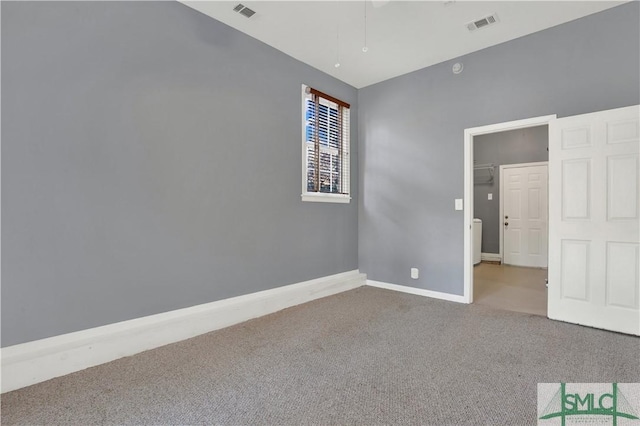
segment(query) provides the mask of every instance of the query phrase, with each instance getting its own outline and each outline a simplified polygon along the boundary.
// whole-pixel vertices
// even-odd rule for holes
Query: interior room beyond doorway
[[[474,268],[474,303],[500,309],[543,316],[547,317],[547,289],[545,283],[547,276],[547,270],[540,268],[530,268],[498,264],[481,263]]]
[[[474,302],[502,309],[546,316],[547,312],[547,240],[546,217],[548,196],[546,190],[535,193],[544,193],[544,200],[527,200],[531,193],[526,184],[508,197],[505,191],[505,178],[500,171],[516,165],[545,164],[548,160],[548,126],[544,125],[475,136],[473,142],[474,174],[474,226],[482,226],[480,259],[474,260]],[[523,232],[513,232],[512,227],[517,223],[529,221],[528,215],[536,215],[535,209],[544,209],[544,229],[535,231],[523,228]],[[519,265],[517,260],[531,257],[522,255],[508,256],[504,254],[528,254],[529,250],[544,257],[538,268],[524,267],[531,266],[527,261]],[[544,189],[547,188],[545,165]],[[521,178],[532,179],[522,174]],[[511,215],[508,220],[505,215]]]

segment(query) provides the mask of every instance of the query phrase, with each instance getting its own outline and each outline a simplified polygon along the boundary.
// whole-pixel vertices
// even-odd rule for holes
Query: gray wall
[[[494,178],[491,182],[487,170],[475,172],[474,181],[474,217],[483,220],[482,253],[499,253],[499,234],[502,221],[499,216],[500,198],[500,180],[499,165],[548,161],[548,125],[483,135],[474,137],[474,164],[491,164],[495,166]],[[492,200],[488,200],[488,193],[492,193]]]
[[[454,211],[454,198],[463,198],[463,133],[466,128],[550,114],[562,117],[631,105],[640,103],[640,57],[639,2],[632,2],[609,10],[368,87],[358,91],[360,112],[360,157],[359,266],[369,279],[461,295],[463,291],[463,211]],[[453,75],[450,67],[457,61],[464,62],[464,73]],[[410,267],[420,268],[420,280],[410,279]]]
[[[301,202],[301,84],[305,83],[352,103],[353,189],[357,200],[357,90],[177,2],[2,2],[2,347],[18,343],[212,301],[357,269],[357,206]]]

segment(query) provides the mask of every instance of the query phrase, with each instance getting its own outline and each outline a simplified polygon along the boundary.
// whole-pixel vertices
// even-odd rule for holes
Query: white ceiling
[[[357,88],[364,87],[400,75],[557,25],[622,4],[624,1],[395,1],[388,2],[366,0],[356,1],[235,1],[182,1],[183,3],[249,35],[297,59],[329,74]],[[497,12],[500,23],[470,33],[465,24]],[[240,2],[257,12],[250,19],[232,10]],[[368,51],[363,53],[365,25],[365,6],[367,15]],[[334,67],[338,60],[340,67]]]

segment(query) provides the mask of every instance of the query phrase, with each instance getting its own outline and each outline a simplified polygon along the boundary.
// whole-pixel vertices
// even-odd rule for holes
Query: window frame
[[[343,194],[323,192],[309,192],[307,186],[308,182],[307,177],[308,172],[307,167],[306,112],[307,89],[311,88],[303,83],[301,93],[301,107],[302,161],[302,190],[301,199],[305,202],[347,203],[351,202],[351,182],[350,175],[351,171],[350,162],[350,147],[351,143],[350,126],[344,134],[341,128],[341,138],[342,150],[344,154],[340,168],[341,172],[340,185],[347,187],[347,193]],[[347,166],[348,173],[342,175],[342,171],[345,163]],[[345,109],[350,122],[351,107]],[[342,182],[345,177],[347,182]]]

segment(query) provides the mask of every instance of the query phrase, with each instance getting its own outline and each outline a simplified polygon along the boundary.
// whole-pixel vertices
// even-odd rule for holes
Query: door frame
[[[549,161],[544,161],[540,162],[523,163],[500,165],[499,168],[499,194],[500,198],[499,209],[499,215],[501,223],[504,216],[503,178],[503,173],[504,169],[543,166],[547,166],[547,206],[549,197],[548,192],[548,171]],[[499,231],[499,253],[502,263],[504,263],[504,230],[503,226],[500,226]],[[547,214],[547,247],[548,245],[548,212]],[[547,255],[548,257],[548,250]]]
[[[488,125],[464,129],[464,136],[464,222],[464,259],[463,263],[464,273],[464,282],[463,299],[464,303],[473,303],[473,234],[472,230],[474,209],[473,190],[473,149],[474,137],[481,135],[544,125],[549,125],[549,123],[557,118],[555,114]],[[549,180],[548,184],[550,187],[551,183]]]

